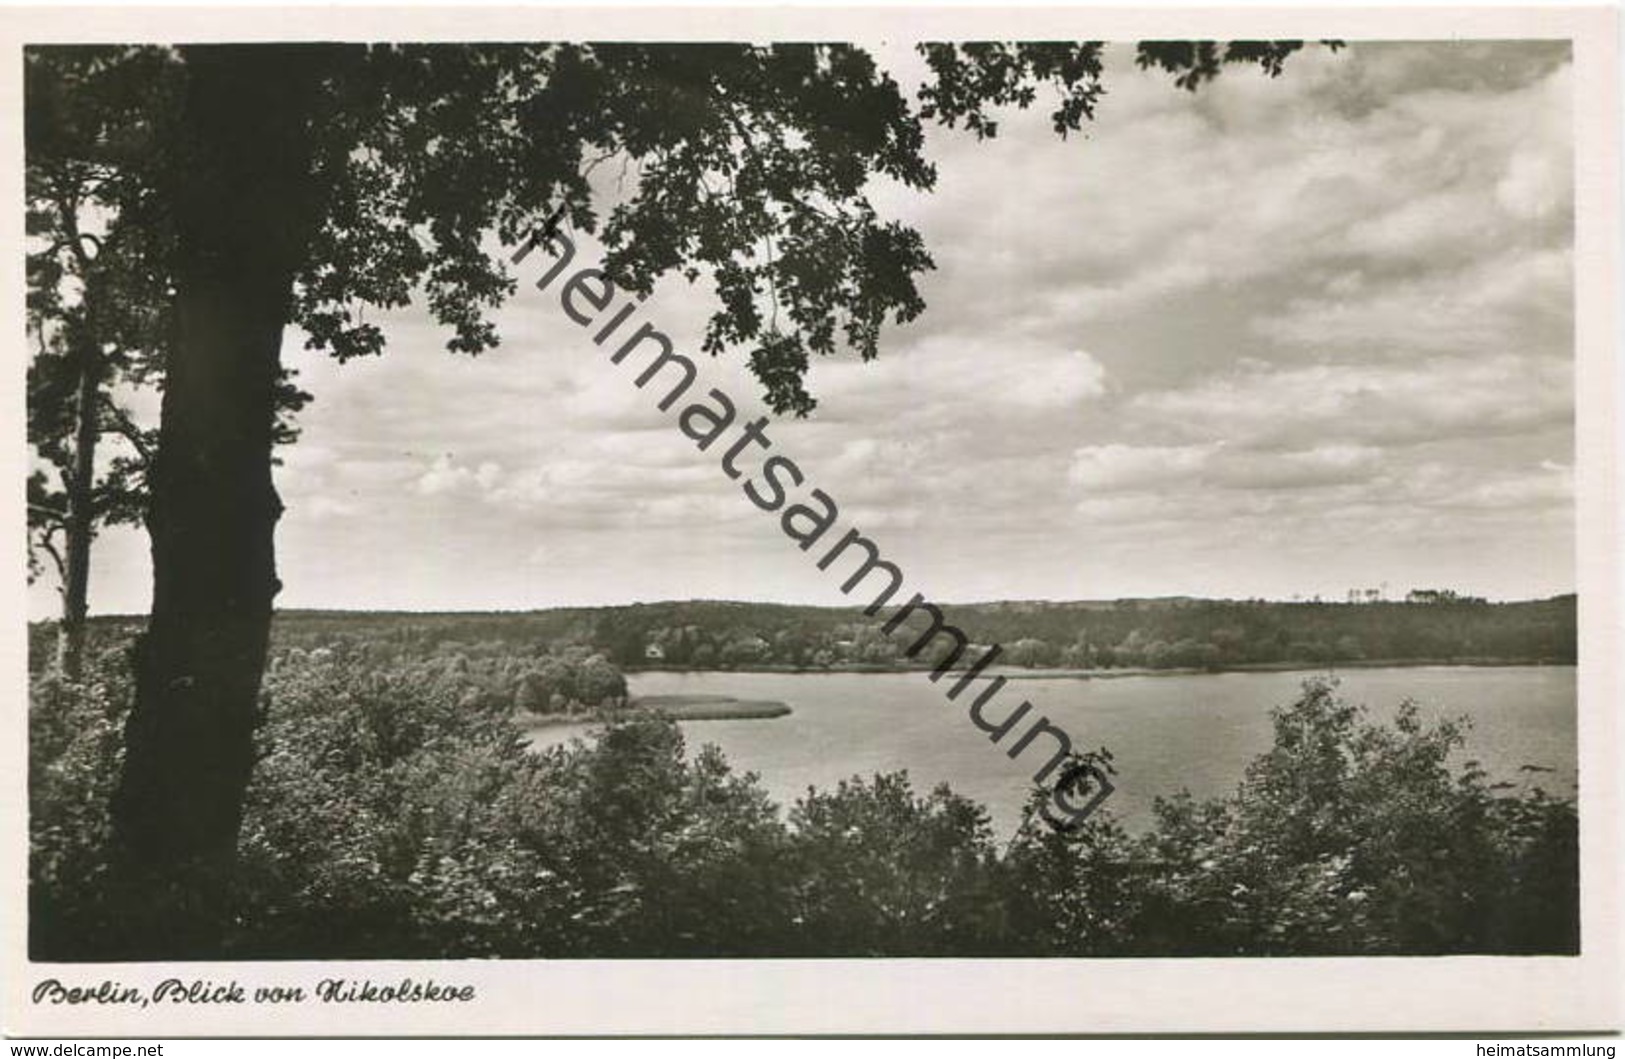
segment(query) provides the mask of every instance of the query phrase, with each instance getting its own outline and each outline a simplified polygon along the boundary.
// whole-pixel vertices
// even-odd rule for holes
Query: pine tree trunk
[[[62,596],[63,610],[57,643],[57,668],[66,679],[76,681],[81,677],[88,601],[89,560],[94,527],[93,495],[95,450],[99,436],[98,409],[100,378],[99,352],[88,339],[80,338],[80,347],[75,352],[79,373],[75,412],[76,421],[73,469],[65,476],[66,510],[64,580]]]
[[[279,589],[272,536],[282,508],[272,483],[272,421],[282,333],[289,309],[294,270],[305,249],[311,205],[309,105],[315,80],[307,49],[261,46],[186,47],[187,76],[170,198],[177,226],[175,332],[169,354],[148,517],[154,580],[152,617],[135,651],[136,699],[127,725],[124,769],[112,803],[116,884],[122,887],[123,936],[110,942],[123,958],[203,958],[218,955],[229,910],[230,875],[251,768],[273,601]]]

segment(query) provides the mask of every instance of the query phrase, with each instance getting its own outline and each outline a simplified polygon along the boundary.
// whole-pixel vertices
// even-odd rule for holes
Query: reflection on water
[[[786,806],[811,786],[826,787],[855,774],[905,769],[922,793],[941,782],[987,806],[1001,835],[1014,828],[1038,759],[1038,745],[1014,762],[968,721],[963,705],[951,704],[924,673],[644,673],[629,676],[634,695],[707,694],[787,701],[795,712],[779,719],[706,721],[683,725],[691,747],[715,742],[738,770],[755,771],[774,798]],[[999,701],[1027,699],[1086,747],[1108,747],[1120,771],[1107,808],[1132,829],[1147,823],[1154,798],[1186,787],[1200,797],[1233,790],[1249,761],[1271,744],[1269,708],[1291,702],[1308,673],[1273,672],[1084,679],[1052,678],[1011,681]],[[1523,782],[1520,764],[1553,767],[1540,781],[1552,793],[1572,794],[1576,763],[1576,691],[1574,667],[1436,667],[1351,669],[1340,675],[1342,694],[1385,720],[1406,696],[1420,703],[1425,718],[1467,716],[1472,723],[1462,760],[1478,759],[1494,778]],[[533,737],[542,746],[585,733],[582,726],[538,728]]]

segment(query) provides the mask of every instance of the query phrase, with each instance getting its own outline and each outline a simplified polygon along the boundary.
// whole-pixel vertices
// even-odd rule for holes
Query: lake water
[[[966,717],[969,690],[954,704],[922,673],[698,673],[642,672],[628,675],[633,695],[690,694],[785,701],[795,712],[777,719],[684,722],[690,749],[715,742],[738,770],[756,772],[773,798],[785,807],[811,787],[829,788],[843,778],[905,768],[921,794],[942,782],[986,805],[1001,836],[1012,831],[1049,738],[1042,738],[1013,761]],[[1148,824],[1153,799],[1185,788],[1201,798],[1232,792],[1250,761],[1272,744],[1269,708],[1291,703],[1310,672],[1248,673],[1011,680],[988,706],[988,716],[997,721],[1024,698],[1035,706],[1016,732],[1041,713],[1066,730],[1078,747],[1109,747],[1119,770],[1108,806],[1131,830]],[[1472,722],[1460,760],[1477,759],[1496,778],[1522,782],[1518,767],[1527,763],[1556,769],[1538,780],[1551,793],[1572,795],[1576,766],[1576,670],[1572,667],[1435,667],[1351,669],[1339,674],[1341,696],[1368,707],[1374,719],[1388,720],[1403,698],[1415,699],[1427,719],[1467,716]],[[543,746],[586,733],[585,725],[538,728],[532,738]]]

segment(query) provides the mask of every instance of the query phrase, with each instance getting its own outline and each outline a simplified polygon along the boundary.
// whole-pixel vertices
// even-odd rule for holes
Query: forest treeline
[[[1154,599],[1093,602],[1007,602],[947,605],[945,613],[977,645],[1001,644],[1000,664],[1030,667],[1170,669],[1393,661],[1573,663],[1576,657],[1576,597],[1571,594],[1540,600],[1500,603],[1430,594],[1435,601],[1346,603]],[[858,607],[818,607],[744,602],[690,601],[484,614],[279,611],[272,634],[276,648],[312,650],[355,644],[409,653],[456,645],[500,643],[515,647],[542,643],[598,655],[622,668],[887,668],[936,664],[935,643],[912,660],[905,656],[915,637],[883,634],[879,619],[866,617]],[[135,628],[135,619],[100,618],[98,625]],[[966,651],[966,664],[981,652]]]

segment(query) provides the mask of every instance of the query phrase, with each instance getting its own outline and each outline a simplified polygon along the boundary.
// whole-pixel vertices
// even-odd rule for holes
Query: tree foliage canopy
[[[644,293],[668,273],[712,285],[717,301],[703,341],[707,352],[744,349],[774,411],[806,414],[815,403],[802,384],[810,356],[849,350],[866,359],[877,355],[882,325],[909,321],[925,309],[915,279],[933,265],[917,231],[880,216],[869,196],[877,178],[928,191],[937,177],[923,150],[926,124],[962,125],[981,139],[997,135],[999,111],[1053,97],[1052,124],[1064,136],[1092,117],[1103,92],[1103,43],[971,43],[921,44],[929,75],[914,98],[862,48],[847,44],[663,44],[301,45],[287,75],[313,81],[309,241],[286,318],[306,332],[309,344],[344,359],[381,352],[386,335],[367,310],[399,308],[419,298],[449,332],[448,349],[477,354],[500,341],[488,314],[516,288],[497,244],[514,245],[563,204],[574,227],[597,234],[607,249],[607,271],[627,288]],[[131,248],[152,291],[162,291],[172,269],[173,231],[160,203],[194,163],[169,148],[182,68],[210,48],[30,48],[30,161],[57,154],[105,173],[93,194],[129,220],[146,245]],[[1254,65],[1275,76],[1300,42],[1141,42],[1136,60],[1192,90],[1230,64]],[[153,310],[164,300],[148,296],[132,303]]]

